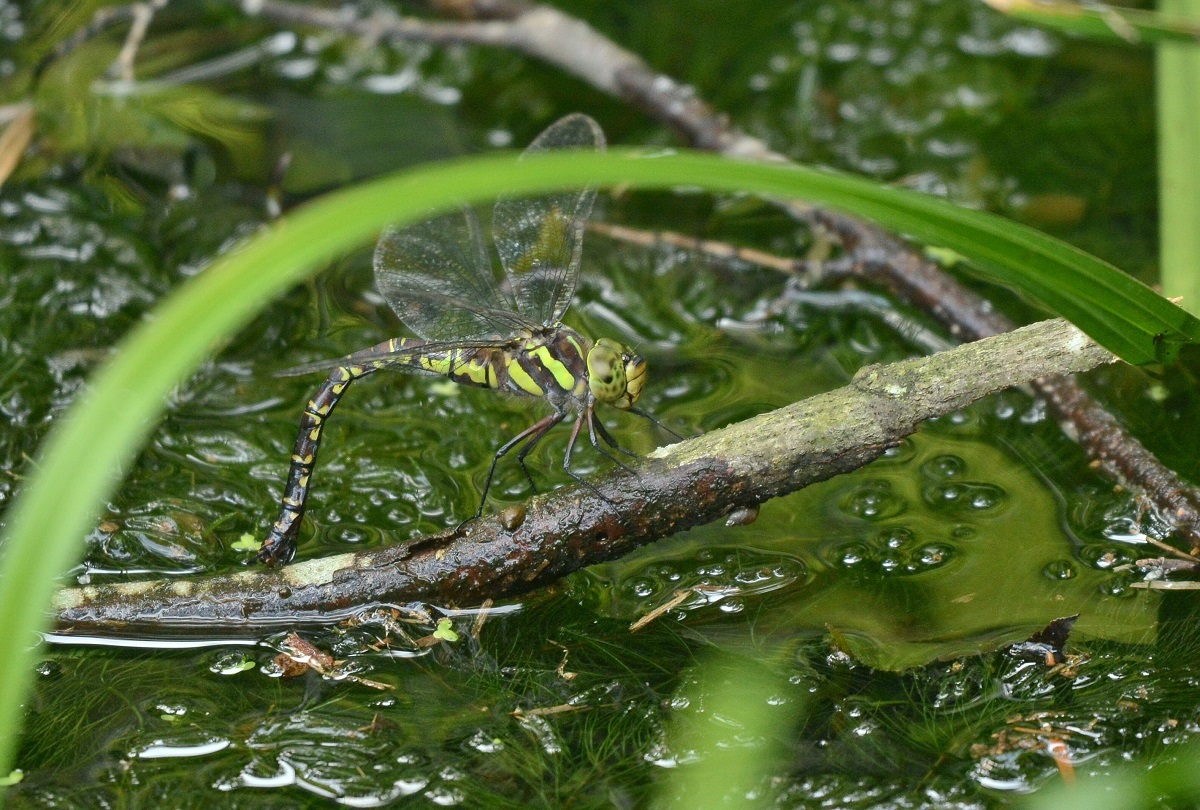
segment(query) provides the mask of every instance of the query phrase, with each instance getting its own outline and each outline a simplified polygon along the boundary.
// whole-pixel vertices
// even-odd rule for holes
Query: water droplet
[[[877,542],[882,543],[887,549],[899,549],[910,543],[914,538],[912,531],[905,527],[894,527],[881,531],[877,537]]]
[[[1070,561],[1064,560],[1048,563],[1043,569],[1043,574],[1049,578],[1055,580],[1066,580],[1074,578],[1076,574],[1074,566]]]
[[[233,651],[221,652],[209,667],[210,672],[220,675],[234,675],[252,669],[256,666],[256,662],[242,651]]]
[[[856,61],[861,51],[860,47],[857,43],[847,42],[840,43],[830,43],[826,48],[826,56],[830,61],[844,63]]]
[[[892,494],[890,484],[884,481],[873,481],[858,487],[842,500],[840,507],[847,514],[869,520],[892,516],[902,511],[903,502]]]
[[[501,740],[490,735],[481,729],[474,734],[468,741],[468,745],[475,750],[484,753],[494,753],[504,749],[504,744]]]
[[[947,546],[940,544],[931,544],[922,548],[918,554],[917,559],[918,563],[925,569],[942,565],[953,555],[953,549]]]
[[[943,478],[949,478],[961,476],[966,471],[966,464],[964,460],[956,455],[945,454],[933,457],[923,465],[922,470],[930,475]]]
[[[656,591],[654,584],[647,580],[639,579],[632,582],[630,586],[634,595],[640,598],[647,598],[653,595]]]
[[[844,566],[851,567],[863,562],[866,558],[865,549],[855,543],[842,549],[840,557],[840,561]]]

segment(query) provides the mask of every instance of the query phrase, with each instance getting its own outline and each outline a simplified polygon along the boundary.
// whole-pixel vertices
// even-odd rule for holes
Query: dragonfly
[[[596,190],[588,188],[531,198],[500,198],[493,211],[492,232],[504,279],[497,280],[478,219],[470,208],[407,228],[390,228],[382,234],[373,256],[377,291],[415,337],[397,337],[339,359],[309,364],[282,373],[288,375],[327,370],[328,376],[308,402],[301,418],[279,514],[258,552],[258,559],[269,565],[290,561],[295,551],[323,427],[348,387],[356,380],[384,369],[446,377],[459,384],[547,402],[553,411],[504,443],[494,453],[474,519],[481,517],[499,460],[520,446],[516,458],[532,489],[537,490],[524,460],[545,436],[572,413],[577,414],[565,451],[563,470],[586,486],[591,486],[570,467],[574,448],[584,426],[591,445],[618,465],[629,469],[599,443],[633,456],[614,439],[595,413],[598,403],[640,415],[678,436],[636,405],[647,380],[647,362],[634,351],[609,338],[591,340],[561,322],[577,287],[585,222],[593,205]],[[533,141],[524,154],[563,149],[598,151],[606,146],[603,131],[591,117],[576,112],[553,123]]]

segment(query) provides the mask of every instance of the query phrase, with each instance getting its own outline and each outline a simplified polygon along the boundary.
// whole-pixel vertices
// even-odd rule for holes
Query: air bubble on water
[[[1076,577],[1076,569],[1070,561],[1062,560],[1049,563],[1043,569],[1043,574],[1048,578],[1054,580],[1067,580]]]

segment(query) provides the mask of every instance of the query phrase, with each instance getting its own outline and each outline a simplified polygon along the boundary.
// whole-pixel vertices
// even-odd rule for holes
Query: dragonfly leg
[[[663,430],[679,440],[684,440],[686,437],[678,433],[667,426],[649,413],[639,408],[628,408],[629,412],[640,416],[647,419]]]
[[[595,418],[594,423],[595,433],[612,448],[633,458],[638,458],[637,454],[620,445],[609,433],[599,418]]]
[[[533,451],[538,444],[548,433],[550,428],[544,430],[533,435],[516,456],[517,460],[529,483],[531,489],[535,494],[539,493],[537,487],[525,462],[526,457]],[[557,412],[558,419],[553,422],[550,427],[558,424],[565,416],[565,411],[561,412]]]
[[[611,499],[607,498],[599,489],[571,469],[571,461],[575,445],[586,417],[586,412],[580,414],[574,424],[566,449],[563,466],[564,471],[579,483],[589,489],[598,497],[608,503],[612,503]]]
[[[466,523],[479,518],[483,512],[493,479],[496,468],[501,458],[522,442],[529,441],[527,447],[522,449],[518,457],[521,461],[521,467],[525,468],[523,458],[527,451],[565,418],[565,411],[556,411],[525,429],[507,442],[496,451],[493,457],[482,492],[479,508],[475,515],[462,523],[459,528]],[[532,485],[532,480],[526,468],[526,475]]]
[[[633,473],[632,469],[602,447],[599,443],[597,434],[604,436],[606,442],[618,449],[633,455],[619,446],[615,442],[600,422],[595,413],[594,403],[589,403],[586,408],[584,416],[587,422],[590,443],[597,451],[606,457],[619,467],[628,472]]]
[[[293,450],[288,478],[281,504],[280,513],[260,547],[256,559],[269,565],[288,562],[294,554],[304,512],[310,478],[315,465],[323,424],[332,412],[339,399],[351,382],[376,370],[365,366],[350,366],[335,368],[306,405],[300,421],[300,428]]]

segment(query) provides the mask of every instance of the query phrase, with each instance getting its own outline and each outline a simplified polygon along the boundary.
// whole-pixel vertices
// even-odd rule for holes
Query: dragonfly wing
[[[574,293],[580,264],[584,226],[595,199],[595,190],[589,188],[533,198],[501,198],[496,204],[493,217],[493,234],[518,311],[538,324],[551,325],[560,321]],[[598,124],[588,116],[576,113],[558,120],[540,134],[526,150],[525,155],[551,150],[568,149],[598,151],[605,147],[604,135]]]
[[[375,279],[378,291],[404,324],[420,337],[429,340],[504,338],[534,323],[519,315],[513,301],[500,289],[485,248],[481,228],[473,211],[465,208],[456,214],[446,215],[406,228],[390,228],[382,234],[374,254]]]

